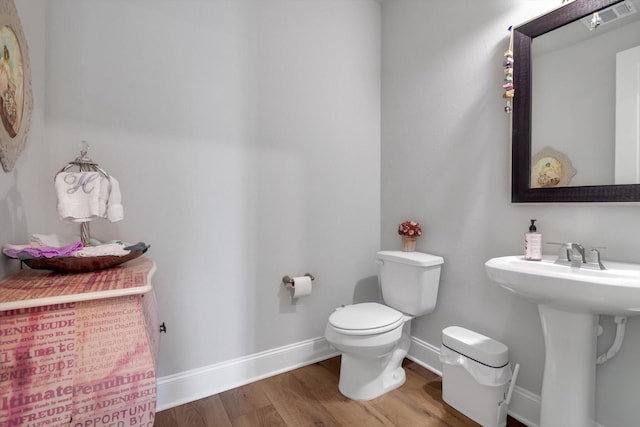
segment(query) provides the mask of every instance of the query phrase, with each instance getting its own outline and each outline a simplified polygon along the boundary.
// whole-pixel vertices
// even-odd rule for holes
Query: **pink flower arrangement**
[[[398,234],[404,236],[416,238],[421,236],[422,232],[421,227],[419,223],[414,221],[406,221],[398,225]]]

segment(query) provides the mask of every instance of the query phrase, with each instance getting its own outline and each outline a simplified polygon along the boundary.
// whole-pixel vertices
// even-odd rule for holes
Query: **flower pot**
[[[417,239],[416,237],[402,236],[402,250],[405,252],[411,252],[415,251],[416,243]]]

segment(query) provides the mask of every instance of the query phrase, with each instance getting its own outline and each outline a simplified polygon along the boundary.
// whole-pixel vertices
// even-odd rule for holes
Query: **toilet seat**
[[[390,307],[376,303],[361,303],[343,307],[336,310],[329,318],[329,323],[335,331],[345,335],[371,335],[380,334],[394,329],[402,325],[405,319],[402,313]]]

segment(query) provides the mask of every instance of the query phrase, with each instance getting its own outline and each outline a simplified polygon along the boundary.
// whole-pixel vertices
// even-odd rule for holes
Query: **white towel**
[[[110,182],[111,177],[107,177],[101,176],[100,188],[99,199],[99,210],[100,214],[99,216],[103,218],[106,217],[109,196],[111,188],[111,180]]]
[[[132,251],[124,249],[124,244],[120,243],[109,243],[96,246],[87,246],[78,251],[73,254],[73,256],[80,257],[111,256],[123,256],[128,254]]]
[[[89,221],[97,217],[105,217],[105,211],[100,201],[100,194],[104,184],[102,181],[107,180],[98,172],[61,172],[56,175],[55,184],[58,201],[57,207],[60,219],[73,222],[82,222]]]
[[[121,195],[119,183],[113,176],[110,176],[110,190],[107,203],[106,216],[107,219],[112,222],[116,222],[123,219],[123,207],[121,203]]]

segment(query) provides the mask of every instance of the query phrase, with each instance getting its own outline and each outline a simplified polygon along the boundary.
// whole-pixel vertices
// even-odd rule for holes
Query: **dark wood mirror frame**
[[[514,29],[514,80],[515,96],[513,102],[512,151],[512,203],[521,203],[625,202],[640,202],[640,184],[565,187],[549,188],[530,188],[531,164],[531,121],[532,99],[531,71],[532,67],[531,56],[531,45],[534,38],[591,14],[605,7],[621,2],[623,0],[575,0],[575,1],[520,26]]]

